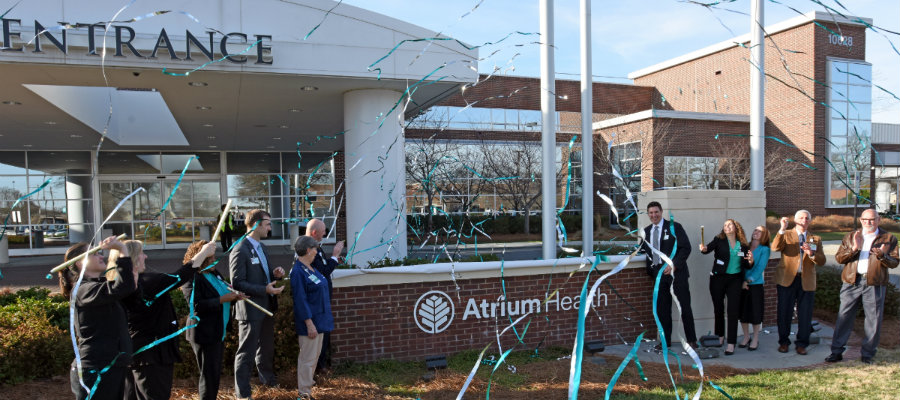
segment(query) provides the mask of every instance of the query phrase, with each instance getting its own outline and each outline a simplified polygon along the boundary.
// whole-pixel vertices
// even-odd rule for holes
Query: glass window
[[[261,153],[229,152],[227,155],[227,166],[229,174],[242,173],[280,173],[281,169],[280,153],[275,152]]]
[[[56,175],[73,174],[85,174],[89,175],[91,172],[91,165],[90,152],[78,152],[64,151],[54,152],[28,151],[28,165],[30,173],[37,174],[52,174]]]
[[[855,63],[849,64],[848,82],[849,84],[864,85],[870,85],[872,78],[872,66],[870,65]]]
[[[216,152],[205,152],[203,153],[167,153],[161,155],[161,169],[163,174],[180,174],[185,168],[189,160],[191,160],[185,173],[192,174],[208,173],[217,174],[220,172],[220,153]]]
[[[160,154],[156,153],[111,152],[101,152],[98,156],[98,165],[100,174],[159,174],[161,165]]]
[[[25,164],[25,151],[0,151],[0,175],[26,175]]]
[[[850,85],[848,91],[848,97],[850,101],[855,102],[860,102],[871,103],[872,99],[871,86],[862,86]]]

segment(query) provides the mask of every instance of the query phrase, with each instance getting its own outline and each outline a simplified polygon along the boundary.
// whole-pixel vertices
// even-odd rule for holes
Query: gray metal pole
[[[581,39],[581,105],[582,125],[581,129],[582,141],[582,256],[588,256],[592,255],[594,233],[593,228],[594,223],[593,216],[593,162],[592,113],[592,62],[591,39],[591,9],[590,0],[581,0],[581,25],[580,29]]]
[[[544,259],[554,259],[556,246],[556,165],[555,158],[556,136],[555,77],[553,19],[553,0],[540,0],[540,26],[541,42],[540,51],[541,85],[542,146],[542,251]]]
[[[765,93],[764,56],[765,41],[763,28],[764,20],[764,0],[751,0],[751,38],[750,93],[751,103],[750,134],[750,166],[751,190],[764,190],[764,176],[765,172],[764,151],[765,119],[764,103]]]

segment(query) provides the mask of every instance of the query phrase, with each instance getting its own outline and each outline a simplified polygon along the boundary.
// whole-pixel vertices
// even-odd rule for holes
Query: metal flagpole
[[[581,0],[581,52],[581,107],[582,125],[581,129],[582,139],[582,256],[591,256],[593,247],[593,229],[594,225],[593,212],[593,162],[592,113],[592,62],[591,39],[591,9],[590,0]]]
[[[540,0],[540,33],[541,37],[540,56],[541,78],[542,152],[542,251],[544,259],[555,259],[556,237],[556,165],[555,158],[556,136],[555,79],[553,18],[553,0]]]
[[[750,46],[751,50],[750,81],[751,114],[750,123],[750,166],[751,190],[764,190],[764,151],[765,117],[764,105],[765,93],[764,56],[765,41],[763,28],[764,20],[764,0],[751,0],[751,39]]]

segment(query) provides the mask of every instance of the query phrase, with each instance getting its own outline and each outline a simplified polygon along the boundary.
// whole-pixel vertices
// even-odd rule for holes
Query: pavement
[[[804,368],[825,364],[824,359],[831,353],[830,348],[833,335],[833,327],[820,323],[821,329],[814,334],[820,337],[820,344],[812,344],[807,347],[808,355],[800,355],[796,353],[795,346],[791,345],[787,354],[778,352],[778,334],[776,326],[764,327],[759,339],[759,348],[755,351],[749,351],[745,348],[735,348],[734,355],[724,356],[725,347],[717,348],[708,348],[718,353],[718,358],[701,359],[704,365],[730,366],[736,368],[755,370],[764,369],[781,369]],[[664,363],[663,356],[652,349],[658,342],[653,340],[642,343],[638,351],[638,356],[641,362]],[[602,353],[597,353],[597,356],[612,355],[624,358],[632,348],[634,344],[619,344],[617,345],[608,345]],[[689,370],[693,362],[687,354],[681,347],[680,343],[675,343],[683,369]],[[844,363],[859,359],[858,346],[849,346],[844,355]],[[670,354],[668,362],[672,365],[677,365],[678,360]],[[796,332],[797,327],[795,323],[792,327],[792,332]],[[738,344],[743,340],[742,336],[738,338]],[[793,333],[790,340],[794,340]]]

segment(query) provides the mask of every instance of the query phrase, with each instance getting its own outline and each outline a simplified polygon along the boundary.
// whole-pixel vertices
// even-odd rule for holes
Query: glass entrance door
[[[101,208],[104,218],[109,215],[120,201],[130,193],[139,188],[144,189],[123,204],[104,227],[104,234],[117,234],[126,233],[129,237],[142,241],[149,249],[172,248],[182,248],[192,241],[204,239],[209,241],[220,207],[220,196],[219,181],[210,179],[192,179],[185,177],[179,184],[175,178],[132,180],[101,180]]]

